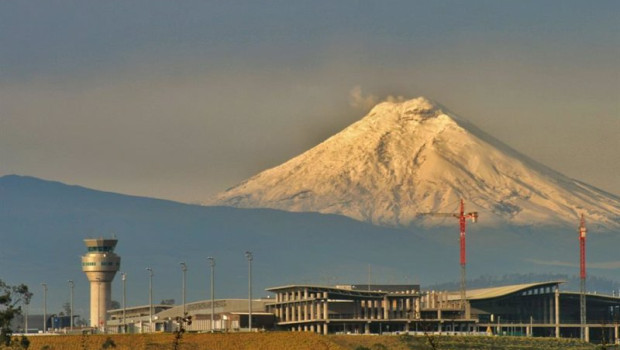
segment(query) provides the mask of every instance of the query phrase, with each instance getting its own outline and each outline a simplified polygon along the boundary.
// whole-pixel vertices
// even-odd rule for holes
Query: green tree
[[[71,304],[68,302],[66,302],[62,305],[63,311],[60,312],[64,314],[65,315],[71,315]]]
[[[117,301],[115,300],[111,300],[110,304],[110,308],[113,309],[119,309],[121,308],[121,304]]]
[[[16,286],[10,286],[0,279],[0,344],[7,346],[9,346],[11,342],[11,337],[13,332],[11,328],[11,323],[14,318],[21,313],[21,308],[20,303],[29,300],[32,294],[28,291],[28,287],[23,284]]]

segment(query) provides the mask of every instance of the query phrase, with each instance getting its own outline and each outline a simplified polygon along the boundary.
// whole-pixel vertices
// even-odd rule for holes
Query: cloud
[[[358,84],[350,90],[349,95],[349,103],[351,107],[366,110],[370,109],[378,103],[378,97],[373,95],[368,95],[364,96],[362,89]]]
[[[392,95],[389,95],[383,98],[370,94],[364,95],[361,86],[355,85],[349,92],[349,105],[354,108],[366,110],[370,109],[376,105],[381,102],[404,102],[407,98],[401,95],[396,96]]]
[[[394,103],[395,102],[402,102],[406,100],[407,98],[401,95],[397,96],[389,95],[383,100],[385,101]]]
[[[573,267],[577,268],[580,266],[576,263],[553,260],[548,261],[535,259],[528,259],[529,262],[540,265],[556,266],[569,267]],[[609,262],[588,263],[587,266],[588,268],[599,269],[616,269],[620,268],[620,261],[607,261]]]

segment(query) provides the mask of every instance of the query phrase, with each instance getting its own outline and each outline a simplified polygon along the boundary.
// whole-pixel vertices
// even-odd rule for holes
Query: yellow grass
[[[328,337],[310,333],[271,332],[264,333],[196,334],[185,334],[182,339],[180,348],[184,350],[325,350],[348,350],[330,341]],[[114,341],[117,350],[171,350],[174,338],[173,334],[135,334],[131,335],[87,335],[39,336],[29,337],[31,344],[30,349],[39,350],[47,344],[51,350],[99,350],[108,337]]]
[[[284,332],[266,332],[268,333],[184,334],[179,349],[186,350],[353,350],[357,349],[380,350],[421,350],[432,349],[425,336],[388,336],[336,335],[324,336],[312,333]],[[173,350],[174,334],[97,335],[30,336],[31,350],[40,350],[46,346],[51,350],[99,350],[108,337],[116,344],[116,350]],[[447,350],[475,349],[479,350],[496,349],[527,350],[592,350],[596,348],[593,344],[582,343],[577,340],[544,338],[508,337],[454,337],[436,337],[436,349]]]

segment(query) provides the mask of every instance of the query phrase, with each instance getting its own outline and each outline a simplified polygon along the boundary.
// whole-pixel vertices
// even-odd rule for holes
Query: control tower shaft
[[[88,250],[86,254],[82,256],[82,269],[85,273],[90,283],[90,325],[105,331],[107,311],[110,305],[111,297],[111,283],[120,267],[120,257],[114,253],[114,249],[117,243],[118,239],[107,239],[100,238],[96,239],[85,239],[84,242]]]

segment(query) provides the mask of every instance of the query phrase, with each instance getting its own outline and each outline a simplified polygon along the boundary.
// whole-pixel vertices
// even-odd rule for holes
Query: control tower
[[[90,326],[105,330],[107,312],[111,299],[111,283],[116,273],[120,267],[120,257],[114,253],[114,249],[117,243],[118,239],[107,239],[100,238],[96,239],[83,239],[89,252],[82,256],[82,269],[85,273],[90,283]]]

